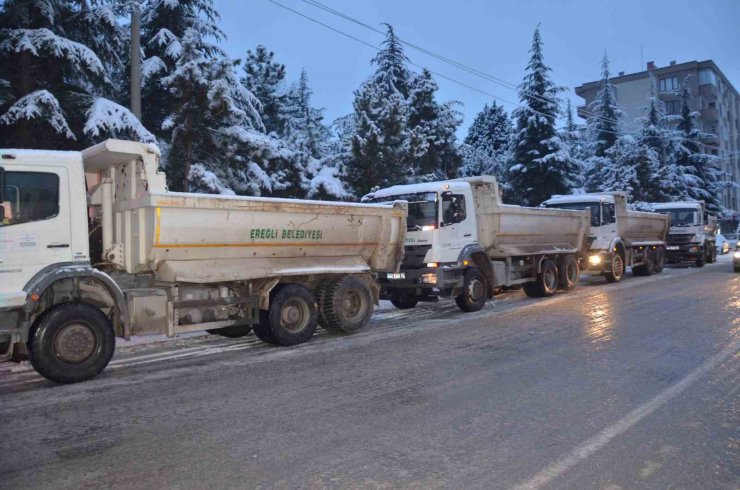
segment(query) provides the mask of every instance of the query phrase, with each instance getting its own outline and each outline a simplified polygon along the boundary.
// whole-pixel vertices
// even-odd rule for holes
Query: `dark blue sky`
[[[599,78],[599,64],[605,48],[611,61],[612,73],[642,71],[641,48],[644,62],[654,60],[659,67],[672,61],[714,60],[736,88],[740,90],[740,0],[473,0],[452,2],[448,0],[319,0],[320,2],[378,28],[385,22],[392,24],[400,38],[518,86],[527,62],[533,29],[540,22],[544,45],[545,62],[553,69],[552,76],[556,83],[566,87],[575,107],[580,101],[572,87]],[[314,104],[324,108],[327,122],[352,111],[353,91],[373,72],[369,62],[374,53],[372,49],[313,23],[264,0],[214,0],[222,18],[221,26],[229,38],[223,45],[230,56],[243,58],[246,50],[260,43],[276,53],[276,59],[287,65],[289,80],[296,80],[302,67],[307,70],[314,93]],[[516,91],[467,73],[408,48],[407,55],[412,61],[506,100],[518,102]],[[460,100],[465,118],[463,128],[467,127],[475,115],[492,97],[437,77],[439,100]],[[380,35],[317,9],[299,0],[275,0],[372,44],[383,41]],[[508,111],[514,106],[503,102]]]

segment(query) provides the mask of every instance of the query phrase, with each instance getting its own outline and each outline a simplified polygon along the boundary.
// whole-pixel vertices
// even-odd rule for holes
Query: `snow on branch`
[[[27,95],[18,100],[9,108],[7,112],[0,117],[0,124],[7,125],[12,125],[21,120],[36,121],[42,120],[49,124],[56,133],[64,136],[68,139],[74,140],[76,139],[69,126],[57,99],[48,90],[38,90]]]
[[[20,29],[4,30],[4,38],[0,44],[0,52],[9,53],[13,52],[18,53],[26,51],[37,57],[42,53],[47,53],[58,59],[66,59],[72,67],[82,66],[92,73],[107,80],[104,67],[97,55],[90,49],[84,45],[56,35],[50,29],[42,28],[40,29]]]
[[[162,59],[157,56],[153,56],[144,60],[141,67],[141,83],[142,87],[145,86],[151,77],[158,74],[166,71],[166,66]]]
[[[140,142],[152,143],[156,141],[154,135],[147,130],[140,122],[136,116],[123,106],[104,98],[98,97],[87,112],[88,117],[83,130],[86,135],[92,138],[97,138],[102,135],[109,135],[115,137],[123,133],[130,135]]]

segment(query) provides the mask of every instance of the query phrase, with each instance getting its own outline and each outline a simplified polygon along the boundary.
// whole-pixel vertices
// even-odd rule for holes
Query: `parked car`
[[[730,244],[726,237],[720,234],[716,236],[716,247],[718,255],[723,255],[729,253],[731,249]]]
[[[723,236],[727,239],[730,249],[731,250],[735,249],[740,242],[739,237],[740,239],[740,234],[738,233],[728,233]]]

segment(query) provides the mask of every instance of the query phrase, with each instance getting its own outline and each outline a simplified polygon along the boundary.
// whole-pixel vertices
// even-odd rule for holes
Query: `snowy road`
[[[740,274],[733,274],[726,258],[704,269],[673,268],[650,278],[628,278],[619,285],[606,285],[600,278],[586,279],[575,292],[537,301],[516,292],[504,296],[480,313],[462,315],[450,301],[401,312],[384,305],[367,330],[355,336],[339,338],[321,334],[307,344],[291,349],[268,347],[248,337],[236,341],[200,335],[173,342],[121,345],[109,369],[95,381],[69,386],[53,386],[23,365],[0,364],[0,488],[111,486],[126,488],[306,488],[444,487],[449,488],[738,488],[740,484]]]

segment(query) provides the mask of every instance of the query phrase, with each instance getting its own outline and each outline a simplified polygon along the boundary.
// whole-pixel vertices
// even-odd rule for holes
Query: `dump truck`
[[[352,333],[365,326],[380,295],[373,273],[398,270],[403,254],[406,214],[405,203],[365,204],[168,192],[165,174],[159,171],[159,155],[155,147],[130,141],[108,140],[80,152],[0,150],[0,340],[6,359],[26,349],[31,364],[42,376],[63,384],[89,379],[103,370],[113,355],[116,336],[128,339],[134,335],[165,334],[172,337],[182,333],[204,330],[231,338],[246,335],[251,329],[264,342],[286,346],[307,342],[317,328],[317,322],[330,331]],[[86,191],[86,174],[93,185]]]
[[[666,260],[670,263],[692,262],[698,267],[702,267],[707,263],[712,263],[716,261],[716,235],[718,231],[718,222],[717,217],[706,213],[705,201],[681,201],[665,203],[650,203],[651,208],[658,213],[669,215],[671,220],[666,253]]]
[[[497,181],[491,175],[418,184],[395,186],[368,194],[362,200],[377,203],[401,200],[408,202],[407,232],[405,243],[405,255],[399,272],[380,273],[381,297],[388,299],[398,308],[412,308],[420,301],[436,301],[441,297],[454,297],[459,308],[466,312],[479,311],[499,289],[522,287],[528,296],[539,297],[551,296],[559,289],[569,290],[575,287],[579,278],[578,257],[586,245],[590,219],[588,211],[579,210],[573,211],[523,207],[503,204]]]
[[[607,281],[612,283],[621,281],[627,267],[631,267],[633,274],[639,276],[646,276],[663,271],[666,257],[666,239],[669,228],[669,218],[663,214],[630,210],[627,205],[627,194],[623,192],[608,192],[555,196],[544,202],[543,206],[552,209],[589,209],[591,214],[590,233],[588,239],[588,253],[581,258],[580,265],[585,273],[605,276]]]

